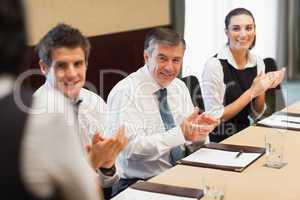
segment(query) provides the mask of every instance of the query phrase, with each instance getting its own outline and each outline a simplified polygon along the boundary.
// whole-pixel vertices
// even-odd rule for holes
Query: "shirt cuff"
[[[263,110],[261,113],[256,113],[255,115],[252,109],[252,115],[251,115],[254,121],[255,121],[262,117],[266,110],[267,110],[267,106],[265,102]]]
[[[166,133],[166,137],[171,137],[167,139],[169,144],[171,148],[181,145],[183,145],[186,141],[184,137],[184,135],[182,131],[180,126],[179,125],[167,131],[169,133]]]
[[[218,118],[218,119],[222,117],[224,112],[224,106],[222,105],[218,107],[219,108],[208,110],[210,111],[204,111],[207,113],[211,115],[216,118]]]
[[[107,176],[104,174],[99,170],[97,170],[97,171],[99,175],[100,181],[102,185],[103,188],[107,188],[112,187],[114,183],[115,183],[119,180],[119,176],[117,170],[118,170],[116,167],[116,173],[112,176]]]

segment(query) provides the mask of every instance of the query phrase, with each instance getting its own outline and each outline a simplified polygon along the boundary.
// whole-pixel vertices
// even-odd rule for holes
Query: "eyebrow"
[[[165,54],[161,53],[160,53],[156,56],[160,56],[167,57]]]
[[[245,26],[255,26],[253,23],[252,24],[248,24],[244,25],[237,24],[229,25],[234,27]]]

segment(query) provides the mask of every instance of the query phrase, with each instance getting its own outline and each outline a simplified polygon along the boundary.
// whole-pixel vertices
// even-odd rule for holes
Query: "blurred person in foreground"
[[[73,133],[73,129],[66,123],[67,117],[62,113],[47,113],[40,110],[37,102],[39,102],[38,98],[32,100],[31,91],[21,86],[20,80],[16,79],[19,77],[19,68],[22,66],[26,47],[26,34],[24,18],[25,18],[22,2],[21,0],[2,0],[0,6],[0,53],[0,117],[1,123],[0,146],[0,193],[1,199],[42,199],[97,200],[102,199],[102,195],[99,186],[97,175],[87,162],[80,149],[80,144],[77,136]],[[57,92],[56,97],[57,101],[61,101],[64,108],[71,110],[71,104],[67,101],[65,97]],[[70,112],[70,116],[75,114]]]

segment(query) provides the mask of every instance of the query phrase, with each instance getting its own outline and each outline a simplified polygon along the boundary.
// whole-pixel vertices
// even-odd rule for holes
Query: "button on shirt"
[[[224,75],[222,66],[219,59],[223,59],[228,61],[234,68],[239,69],[238,65],[237,65],[229,48],[227,44],[222,50],[218,52],[217,57],[213,57],[209,59],[206,63],[201,76],[200,81],[202,94],[204,102],[205,110],[215,117],[222,117],[224,110],[224,98],[226,86],[224,83]],[[248,57],[248,61],[245,68],[249,68],[257,66],[257,73],[265,72],[265,66],[263,60],[258,56],[250,51],[249,50]],[[258,116],[255,117],[258,118],[262,115],[264,111]],[[264,109],[266,109],[266,104]]]
[[[138,178],[145,179],[156,175],[173,166],[170,163],[170,152],[171,148],[181,145],[185,143],[185,139],[181,130],[180,125],[183,119],[192,113],[194,107],[191,100],[189,92],[184,83],[177,78],[173,80],[167,88],[168,92],[168,103],[176,125],[175,127],[166,131],[160,115],[157,96],[154,94],[161,88],[152,77],[147,67],[148,66],[144,66],[137,71],[131,74],[117,84],[110,93],[107,102],[110,113],[108,119],[108,123],[111,127],[105,132],[109,135],[112,135],[117,127],[124,125],[129,141],[127,146],[121,153],[118,159],[118,163],[122,170],[121,178]]]

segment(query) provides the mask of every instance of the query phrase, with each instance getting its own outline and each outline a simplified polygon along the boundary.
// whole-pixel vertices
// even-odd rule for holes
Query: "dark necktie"
[[[84,101],[80,98],[76,100],[73,104],[75,109],[75,113],[78,118],[79,108],[80,104]]]
[[[176,125],[175,123],[171,112],[167,101],[167,90],[168,89],[164,88],[162,89],[161,89],[157,92],[156,93],[158,97],[159,107],[159,111],[166,131],[175,127]],[[176,161],[177,161],[183,158],[184,156],[183,152],[180,146],[179,146],[172,148],[170,154],[170,161],[172,165],[175,165]]]
[[[74,102],[73,103],[74,108],[75,112],[76,121],[76,125],[78,136],[80,140],[80,142],[83,148],[85,146],[84,139],[82,131],[80,127],[81,127],[80,125],[81,121],[79,115],[79,108],[83,101],[80,97],[79,99],[78,99]]]

